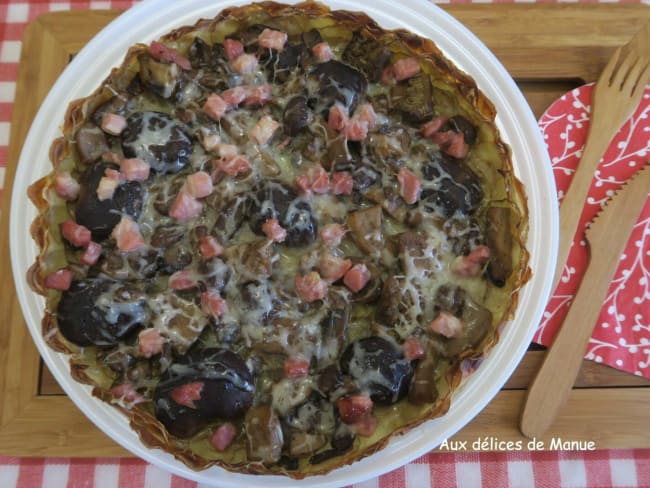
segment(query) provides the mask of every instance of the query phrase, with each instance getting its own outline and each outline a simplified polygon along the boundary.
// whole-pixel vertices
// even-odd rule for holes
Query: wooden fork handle
[[[542,365],[529,389],[520,422],[520,430],[526,437],[539,439],[550,426],[567,397],[574,383],[582,363],[584,354],[594,327],[600,313],[600,305],[605,299],[615,267],[599,266],[589,266],[582,280],[580,289],[575,298],[563,323],[546,355]]]
[[[595,118],[590,127],[583,153],[560,207],[560,236],[557,261],[553,284],[553,290],[555,290],[561,278],[563,270],[569,255],[573,239],[576,233],[590,187],[597,167],[609,144],[610,140],[603,136],[598,137],[600,130],[592,124],[599,124]],[[596,137],[588,137],[593,133]],[[582,235],[583,229],[579,229]]]

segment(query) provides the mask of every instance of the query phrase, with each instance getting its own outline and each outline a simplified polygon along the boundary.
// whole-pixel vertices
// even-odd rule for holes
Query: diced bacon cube
[[[102,162],[106,162],[111,163],[118,165],[120,165],[120,164],[122,160],[124,158],[117,153],[112,151],[107,151],[103,153],[102,152],[101,158]]]
[[[364,103],[357,108],[355,112],[355,118],[366,122],[369,130],[373,130],[376,126],[377,122],[377,115],[372,104],[368,103]]]
[[[72,245],[76,247],[85,247],[91,240],[91,231],[84,226],[78,224],[72,220],[66,220],[61,224],[60,228],[62,236]]]
[[[333,130],[340,132],[345,129],[349,122],[349,116],[346,108],[339,103],[336,103],[330,107],[328,115],[328,127]]]
[[[131,252],[136,251],[145,246],[145,242],[140,232],[138,224],[128,216],[122,216],[121,220],[113,229],[111,235],[115,240],[119,250],[123,252]]]
[[[244,53],[244,48],[243,44],[239,41],[234,39],[226,38],[223,43],[226,55],[226,56],[230,62],[235,59]]]
[[[103,114],[101,122],[101,127],[103,131],[111,135],[118,136],[127,127],[127,123],[126,118],[121,115],[113,113],[108,112]]]
[[[212,193],[213,189],[212,179],[208,173],[203,171],[198,171],[188,176],[185,181],[185,186],[188,193],[195,198],[203,198],[208,196]]]
[[[262,146],[266,145],[280,126],[280,124],[268,115],[266,115],[261,118],[251,130],[249,135],[251,139],[259,145]]]
[[[343,280],[345,285],[352,291],[356,293],[363,289],[371,279],[371,275],[368,269],[365,264],[358,264],[353,266],[350,270],[346,272]]]
[[[347,272],[351,269],[352,265],[351,260],[336,256],[329,252],[324,252],[320,255],[318,268],[321,276],[326,280],[330,282],[334,282],[344,277]]]
[[[268,239],[274,242],[282,242],[286,239],[287,233],[285,229],[280,225],[277,219],[268,219],[262,224],[262,229]]]
[[[102,251],[102,246],[98,243],[91,241],[86,246],[80,260],[82,264],[89,266],[95,265],[101,255]]]
[[[335,247],[339,245],[343,237],[347,231],[343,225],[334,223],[330,223],[325,225],[320,231],[320,235],[324,242],[328,246]]]
[[[235,108],[241,104],[245,100],[248,93],[248,88],[241,86],[235,86],[237,87],[230,88],[221,93],[221,97],[228,103],[230,109]]]
[[[309,375],[309,369],[310,365],[308,360],[300,358],[287,358],[284,362],[284,373],[286,378],[298,378],[305,377]]]
[[[203,204],[198,200],[189,194],[187,191],[181,190],[172,203],[169,213],[171,217],[181,222],[185,222],[193,219],[199,216],[203,209]]]
[[[458,133],[451,130],[441,132],[435,132],[430,137],[433,142],[440,146],[443,151],[453,157],[460,159],[466,156],[469,149],[468,145],[464,142],[464,134],[461,132]]]
[[[120,171],[127,181],[144,181],[148,179],[150,174],[150,165],[142,159],[136,158],[130,158],[128,159],[123,159],[120,163]]]
[[[197,283],[194,275],[191,269],[183,269],[173,273],[168,280],[168,287],[173,290],[185,290],[190,289],[195,287]]]
[[[214,289],[209,289],[201,294],[201,303],[202,309],[206,314],[216,318],[218,318],[228,311],[227,302],[223,299],[218,291]]]
[[[100,180],[96,191],[97,197],[100,202],[105,200],[112,199],[115,191],[120,185],[120,180],[110,176],[103,176]]]
[[[368,134],[369,125],[367,121],[358,119],[353,117],[349,122],[345,128],[345,132],[346,136],[349,141],[361,141],[365,140]]]
[[[105,175],[106,177],[114,180],[119,182],[120,184],[124,182],[125,180],[124,175],[118,170],[116,170],[112,168],[108,168],[106,169],[105,170]]]
[[[385,85],[387,85],[395,83],[395,76],[392,65],[387,67],[382,71],[381,79],[381,83]]]
[[[421,181],[416,175],[403,166],[399,171],[397,176],[399,187],[400,195],[405,202],[410,205],[413,204],[419,200],[421,192]]]
[[[72,280],[72,271],[68,269],[64,268],[56,271],[46,276],[44,286],[48,289],[59,290],[61,291],[68,290],[71,284]]]
[[[120,400],[124,402],[129,404],[134,405],[145,402],[146,398],[136,390],[134,386],[130,383],[123,383],[115,386],[110,389],[112,395],[114,399]]]
[[[309,176],[311,183],[311,191],[317,194],[325,194],[329,192],[330,185],[329,176],[323,167],[319,164],[309,169]]]
[[[354,434],[365,437],[369,437],[373,435],[378,425],[378,421],[376,417],[372,414],[368,414],[361,419],[357,422],[349,426],[350,429]]]
[[[451,144],[454,138],[454,132],[450,130],[445,131],[441,131],[435,132],[429,138],[443,150]]]
[[[239,176],[239,175],[248,173],[250,169],[250,164],[246,156],[240,155],[235,156],[225,160],[218,161],[217,165],[217,169],[225,173],[230,176],[235,177]]]
[[[217,134],[204,134],[201,139],[201,143],[204,149],[209,152],[213,151],[217,149],[221,143],[221,137]]]
[[[227,101],[220,96],[214,93],[209,95],[203,107],[203,111],[213,120],[218,121],[224,116],[230,107]]]
[[[337,401],[337,407],[341,421],[347,424],[354,424],[372,412],[373,402],[370,396],[363,394],[344,396]]]
[[[269,29],[267,28],[262,31],[258,37],[260,47],[267,49],[273,49],[277,51],[281,51],[283,50],[288,38],[287,33],[280,31]]]
[[[61,198],[67,201],[72,201],[78,198],[80,187],[79,183],[71,176],[69,172],[62,172],[55,175],[54,185],[55,193]]]
[[[199,251],[202,257],[208,259],[222,255],[224,251],[224,248],[214,236],[208,235],[209,236],[204,236],[199,239]]]
[[[407,57],[409,58],[404,58],[397,61],[392,65],[392,70],[397,81],[402,81],[411,78],[416,75],[421,71],[420,65],[418,59],[414,57]]]
[[[258,68],[259,64],[257,59],[255,55],[245,53],[241,55],[232,61],[231,62],[231,66],[234,71],[239,74],[250,74],[255,72]]]
[[[436,117],[431,120],[425,124],[421,128],[421,132],[424,137],[430,138],[441,129],[448,120],[448,117],[440,116],[441,117]]]
[[[332,177],[331,186],[331,190],[334,195],[351,195],[353,188],[353,179],[351,173],[344,171],[333,173]]]
[[[263,105],[269,102],[272,98],[272,88],[270,84],[264,84],[262,85],[257,85],[248,87],[247,93],[245,98],[244,105],[248,106],[252,106]]]
[[[226,450],[230,446],[237,435],[237,430],[234,424],[227,422],[222,424],[215,430],[210,439],[210,444],[218,451],[222,452]]]
[[[457,337],[460,335],[463,330],[464,326],[463,322],[457,317],[447,312],[442,311],[429,325],[429,329],[448,338]]]
[[[304,194],[309,194],[312,192],[318,194],[324,194],[329,192],[330,188],[330,183],[329,176],[325,169],[319,164],[311,167],[304,173],[296,178],[294,182]]]
[[[464,141],[464,132],[455,133],[450,142],[444,150],[447,154],[455,158],[460,159],[464,158],[467,154],[469,150],[469,145]]]
[[[238,155],[238,148],[236,145],[228,144],[219,144],[217,150],[218,148],[218,153],[220,157],[225,160],[233,158]]]
[[[188,59],[178,53],[175,49],[168,47],[157,41],[153,41],[149,47],[149,53],[156,59],[162,61],[166,61],[175,63],[184,70],[191,70],[191,64]]]
[[[301,191],[304,194],[309,195],[311,191],[311,182],[307,173],[304,173],[295,178],[294,183]]]
[[[171,399],[178,404],[193,409],[197,408],[195,402],[201,400],[201,395],[204,385],[204,383],[200,381],[195,381],[197,382],[186,383],[171,390],[170,395]]]
[[[410,361],[423,358],[425,355],[425,351],[423,346],[421,342],[417,337],[411,337],[406,339],[403,345],[404,352],[404,356]]]
[[[330,46],[327,42],[320,42],[312,47],[312,51],[314,55],[319,62],[325,62],[330,60],[335,56]]]
[[[294,283],[297,294],[305,301],[310,303],[317,300],[323,299],[327,294],[328,287],[327,282],[323,280],[317,272],[313,271],[303,276],[297,275],[294,279]]]
[[[161,353],[166,340],[160,333],[159,329],[153,328],[148,328],[141,331],[138,336],[138,347],[140,355],[146,358],[148,358]]]
[[[464,277],[475,277],[481,274],[484,266],[490,258],[490,249],[484,245],[480,245],[473,248],[467,256],[457,256],[451,264],[451,269],[454,274]]]

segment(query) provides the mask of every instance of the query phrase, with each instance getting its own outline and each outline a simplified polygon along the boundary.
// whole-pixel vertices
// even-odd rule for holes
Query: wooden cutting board
[[[22,318],[11,278],[8,237],[8,221],[12,184],[21,147],[34,115],[50,87],[75,53],[98,31],[120,13],[116,11],[74,11],[44,14],[27,27],[23,43],[13,116],[3,199],[0,241],[0,274],[6,282],[0,300],[0,453],[21,456],[121,456],[130,454],[96,428],[68,399],[42,363]],[[442,5],[486,43],[514,77],[538,117],[558,96],[579,85],[596,79],[615,47],[626,43],[643,23],[650,22],[650,7],[630,4],[590,5],[552,4],[504,4],[484,5]],[[592,441],[596,449],[650,447],[650,437],[647,433],[648,409],[650,402],[650,381],[585,360],[576,385],[565,407],[543,441],[548,449],[553,438],[565,441]],[[544,351],[531,349],[503,389],[485,409],[451,440],[468,442],[467,449],[498,450],[497,441],[523,441],[523,450],[528,446],[517,427],[525,391],[542,359]],[[473,443],[486,439],[493,439],[492,446],[481,447]]]

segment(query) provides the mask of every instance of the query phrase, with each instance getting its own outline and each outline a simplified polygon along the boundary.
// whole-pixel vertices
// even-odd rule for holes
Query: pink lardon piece
[[[166,340],[160,333],[159,329],[152,328],[148,328],[141,331],[138,336],[138,349],[141,356],[148,358],[161,353]]]
[[[130,158],[128,159],[124,159],[120,161],[120,170],[126,181],[144,181],[148,179],[150,174],[150,165],[143,160],[138,158]]]
[[[280,126],[280,124],[268,115],[266,115],[261,118],[251,130],[249,134],[250,138],[259,145],[262,146],[266,145]]]
[[[121,220],[113,229],[111,236],[115,239],[118,249],[123,252],[133,252],[143,248],[146,244],[140,232],[139,225],[128,216],[122,216]]]
[[[126,118],[121,115],[113,113],[107,112],[102,116],[101,125],[102,130],[107,133],[116,136],[120,135],[127,126]]]
[[[173,202],[170,209],[169,214],[171,217],[181,222],[185,222],[193,219],[199,216],[203,209],[203,204],[198,200],[187,192],[186,190],[182,189],[176,197]]]
[[[67,171],[59,173],[55,176],[54,187],[56,194],[61,198],[68,201],[72,201],[78,198],[80,187],[79,183]]]
[[[281,51],[283,50],[288,38],[287,33],[280,31],[269,29],[267,28],[262,31],[258,37],[260,47],[267,49],[273,49],[277,51]]]

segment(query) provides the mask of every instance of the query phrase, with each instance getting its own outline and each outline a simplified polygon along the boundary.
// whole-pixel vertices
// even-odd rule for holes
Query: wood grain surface
[[[516,80],[537,118],[558,96],[583,83],[595,80],[615,48],[626,43],[643,24],[650,21],[650,7],[630,4],[592,5],[551,4],[508,5],[455,4],[441,6],[471,30],[491,49]],[[21,456],[122,456],[130,454],[96,428],[63,393],[41,361],[23,320],[12,283],[8,280],[0,299],[0,453]],[[8,236],[8,221],[12,184],[21,147],[35,113],[50,87],[73,55],[98,31],[120,13],[115,11],[72,11],[44,14],[27,27],[23,42],[13,115],[0,223],[0,276],[11,277]],[[560,414],[544,439],[559,438],[574,441],[594,441],[596,449],[650,447],[650,438],[647,434],[647,406],[650,402],[650,381],[584,360],[577,382]],[[517,426],[526,388],[543,360],[544,350],[530,350],[504,387],[482,412],[452,439],[472,442],[487,435],[499,440],[523,440]]]

